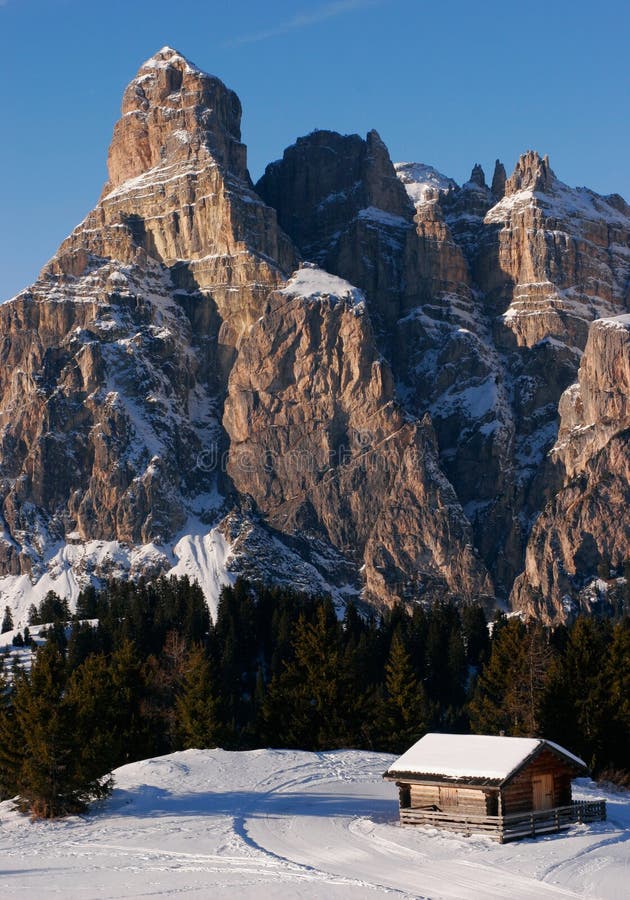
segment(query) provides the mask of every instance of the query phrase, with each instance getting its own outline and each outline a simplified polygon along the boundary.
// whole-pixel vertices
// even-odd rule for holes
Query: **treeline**
[[[82,810],[91,797],[105,796],[111,787],[110,770],[124,763],[181,749],[220,746],[237,750],[269,745],[313,750],[352,747],[401,752],[428,730],[547,736],[583,756],[596,771],[628,768],[630,757],[630,620],[579,619],[571,628],[548,629],[497,615],[490,628],[481,605],[458,607],[448,601],[408,612],[400,606],[382,615],[361,613],[351,604],[340,621],[330,599],[240,582],[222,591],[216,623],[211,623],[201,589],[186,579],[162,579],[153,584],[112,583],[105,591],[84,590],[72,621],[66,604],[52,593],[29,616],[31,624],[49,622],[45,644],[36,651],[30,671],[4,671],[0,705],[0,797],[20,796],[20,806],[35,816],[49,817]]]

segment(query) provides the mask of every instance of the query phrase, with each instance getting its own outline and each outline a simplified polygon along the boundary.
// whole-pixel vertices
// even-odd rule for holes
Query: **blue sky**
[[[254,179],[299,136],[319,127],[363,134],[375,127],[388,145],[393,159],[427,162],[459,181],[466,180],[474,163],[481,162],[490,178],[496,156],[511,170],[519,154],[530,147],[549,154],[554,171],[570,185],[585,184],[603,193],[617,191],[630,200],[630,78],[629,74],[630,4],[623,0],[596,3],[560,0],[537,3],[455,0],[431,3],[420,0],[285,0],[179,1],[149,0],[0,0],[0,299],[6,299],[31,281],[65,236],[94,204],[106,177],[106,152],[124,88],[145,58],[167,43],[236,90],[243,104],[243,134]]]

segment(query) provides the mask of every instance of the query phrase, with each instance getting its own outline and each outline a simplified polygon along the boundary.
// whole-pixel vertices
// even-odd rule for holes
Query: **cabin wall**
[[[457,785],[419,784],[410,784],[410,808],[420,808],[435,807],[439,810],[446,811],[456,811],[462,814],[481,815],[496,814],[496,801],[481,789],[465,787]]]
[[[412,784],[410,787],[410,799],[412,808],[435,806],[439,806],[439,785],[428,785]]]
[[[502,791],[503,803],[503,814],[508,815],[514,813],[533,811],[533,795],[532,778],[537,775],[548,774],[553,775],[553,806],[569,805],[571,801],[571,780],[572,770],[555,755],[546,749],[516,776],[510,782]]]

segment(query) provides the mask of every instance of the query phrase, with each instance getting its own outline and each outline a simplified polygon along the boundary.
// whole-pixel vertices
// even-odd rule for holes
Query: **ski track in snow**
[[[12,810],[10,802],[0,803],[0,897],[137,898],[180,896],[196,898],[322,898],[386,896],[438,900],[541,900],[557,898],[625,899],[630,871],[630,798],[621,794],[608,794],[610,822],[589,826],[576,826],[568,832],[501,846],[484,837],[466,838],[428,828],[402,828],[397,821],[397,791],[393,784],[382,782],[381,775],[394,759],[389,755],[355,751],[317,753],[271,750],[240,752],[192,750],[124,766],[117,771],[114,795],[87,815],[52,823],[32,823]],[[602,796],[594,786],[581,781],[577,794],[586,797]]]

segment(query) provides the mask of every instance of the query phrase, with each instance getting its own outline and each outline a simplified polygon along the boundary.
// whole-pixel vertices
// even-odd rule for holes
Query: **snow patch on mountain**
[[[344,279],[333,275],[311,263],[304,263],[301,268],[294,272],[285,287],[281,289],[280,293],[293,297],[297,296],[312,301],[319,301],[323,299],[336,299],[347,302],[351,306],[357,309],[364,308],[365,304],[365,297],[363,292]]]
[[[173,555],[177,558],[177,562],[168,572],[168,576],[187,576],[192,581],[196,581],[202,589],[210,610],[212,618],[216,620],[220,594],[223,587],[234,582],[235,578],[228,570],[228,564],[232,554],[232,547],[218,528],[214,528],[210,532],[184,535],[173,548]]]
[[[201,586],[212,616],[216,618],[219,596],[223,586],[233,583],[236,578],[227,570],[231,556],[231,545],[217,527],[210,528],[192,519],[187,524],[197,526],[183,533],[173,543],[165,545],[150,543],[138,546],[124,544],[118,541],[96,541],[78,542],[73,539],[53,545],[46,554],[42,563],[43,573],[35,577],[25,574],[0,577],[0,607],[7,605],[12,609],[16,627],[27,625],[30,604],[38,605],[50,590],[69,601],[71,608],[75,606],[80,592],[90,584],[100,588],[109,579],[136,579],[142,576],[187,576]]]
[[[572,188],[555,177],[551,186],[547,191],[536,191],[531,188],[522,189],[506,195],[487,212],[484,220],[486,224],[505,222],[514,208],[532,207],[536,206],[542,208],[546,215],[569,220],[577,220],[578,228],[584,220],[591,222],[603,222],[620,225],[627,227],[630,223],[630,210],[625,202],[617,203],[614,198],[602,197],[586,187]]]
[[[599,326],[620,329],[624,331],[630,329],[630,315],[628,314],[623,315],[608,317],[597,320]]]
[[[421,163],[411,162],[399,162],[394,164],[397,176],[403,184],[410,199],[416,204],[421,204],[436,199],[439,194],[446,193],[452,189],[457,188],[457,183],[452,179],[444,175],[432,166]]]

